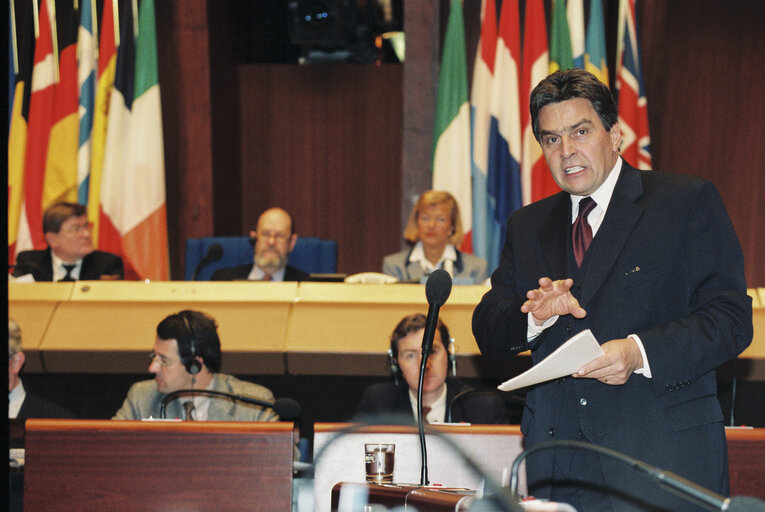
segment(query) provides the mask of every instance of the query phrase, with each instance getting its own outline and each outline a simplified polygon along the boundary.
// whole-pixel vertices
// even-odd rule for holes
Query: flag
[[[98,57],[98,77],[93,114],[91,162],[88,192],[88,218],[93,224],[93,241],[95,246],[99,248],[100,189],[107,129],[108,112],[111,94],[113,89],[116,64],[116,47],[117,47],[115,26],[118,18],[114,6],[117,0],[105,0],[103,6]]]
[[[564,0],[554,0],[553,7],[553,19],[551,28],[549,58],[550,60],[549,69],[551,73],[557,70],[566,70],[574,68],[571,40]]]
[[[493,209],[488,261],[490,269],[498,267],[504,241],[504,227],[511,213],[522,206],[521,167],[521,106],[519,96],[521,44],[520,39],[520,25],[518,0],[504,0],[502,5],[491,95],[491,107],[492,117],[489,156],[488,191]]]
[[[79,139],[77,180],[78,194],[78,203],[87,205],[90,168],[91,164],[91,140],[95,95],[97,66],[96,29],[95,16],[96,12],[95,0],[81,0],[80,11],[80,20],[78,36],[78,50],[77,54],[78,62],[79,112]]]
[[[54,87],[57,81],[57,58],[53,52],[52,18],[49,8],[53,3],[48,0],[43,0],[39,7],[39,35],[36,39],[33,63],[27,130],[27,139],[23,169],[23,201],[20,214],[15,248],[17,253],[32,248],[42,249],[46,245],[42,232],[43,192],[46,162],[51,129],[54,122],[53,114],[54,106]]]
[[[570,33],[573,62],[573,67],[578,68],[584,68],[585,38],[584,11],[583,0],[568,0],[567,9],[568,24]]]
[[[481,13],[482,25],[474,64],[471,96],[471,117],[472,139],[471,149],[472,173],[472,235],[471,239],[473,253],[488,260],[490,253],[489,247],[493,233],[491,220],[494,215],[494,207],[488,196],[488,164],[491,123],[490,101],[497,40],[497,21],[495,0],[484,0]]]
[[[79,134],[78,108],[77,57],[77,42],[78,18],[72,4],[63,3],[62,8],[56,14],[56,19],[54,36],[58,44],[58,80],[54,87],[53,123],[51,129],[46,160],[43,193],[43,211],[53,204],[60,201],[77,202],[77,153]]]
[[[17,30],[8,31],[12,39],[10,49],[13,50],[15,44],[16,51],[10,57],[10,93],[12,102],[9,108],[10,122],[8,144],[8,236],[9,264],[13,264],[15,260],[17,235],[22,212],[24,171],[32,76],[32,70],[34,63],[35,39],[32,5],[23,11],[24,17],[20,26],[13,25]],[[15,23],[14,3],[10,1],[11,11],[11,20]]]
[[[549,55],[547,45],[547,35],[544,8],[542,0],[527,0],[525,12],[522,62],[521,75],[521,96],[522,156],[521,167],[522,171],[523,203],[527,204],[550,195],[560,190],[552,178],[543,157],[541,148],[533,135],[529,107],[530,94],[533,88],[549,74]]]
[[[609,84],[607,61],[605,32],[604,25],[604,20],[601,0],[591,0],[589,18],[587,28],[585,47],[585,69],[596,76],[600,81],[607,85]]]
[[[140,7],[137,35],[134,39],[134,14],[131,2],[125,2],[123,14],[120,18],[120,43],[118,47],[114,88],[110,100],[107,134],[101,184],[100,246],[120,254],[125,264],[126,276],[155,280],[167,280],[169,275],[169,262],[165,200],[164,159],[160,94],[158,79],[155,14],[153,0],[142,0]]]
[[[651,169],[650,140],[647,109],[647,101],[644,89],[639,52],[639,44],[636,24],[635,9],[636,0],[621,0],[619,16],[620,20],[619,33],[620,48],[617,54],[617,63],[616,86],[618,97],[618,104],[619,120],[622,133],[621,155],[625,160],[641,169]]]
[[[461,0],[451,0],[450,11],[439,76],[435,122],[432,172],[433,176],[433,189],[449,191],[454,196],[459,204],[463,229],[465,233],[470,233],[472,229],[471,183],[470,128],[470,109],[468,99],[468,84],[463,14]]]

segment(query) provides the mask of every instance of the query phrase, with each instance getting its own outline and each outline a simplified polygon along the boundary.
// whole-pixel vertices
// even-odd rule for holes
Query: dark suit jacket
[[[579,270],[571,253],[571,210],[569,194],[561,193],[530,205],[514,213],[509,220],[501,264],[492,277],[492,286],[473,313],[473,331],[483,355],[506,356],[531,348],[533,363],[539,362],[577,332],[589,328],[601,343],[635,334],[642,339],[653,378],[633,374],[624,386],[609,386],[595,380],[566,378],[536,386],[528,394],[521,427],[528,447],[553,439],[579,439],[602,445],[672,471],[723,494],[727,493],[727,456],[722,414],[716,396],[715,368],[741,353],[753,337],[751,300],[746,294],[742,250],[719,194],[711,183],[688,175],[637,170],[624,163],[606,214]],[[538,278],[546,276],[554,280],[573,277],[572,291],[588,314],[581,320],[565,315],[530,344],[527,340],[527,316],[519,311],[527,291],[538,287]],[[657,484],[636,482],[635,471],[606,458],[600,458],[607,487],[621,489],[650,501],[659,493]],[[526,465],[531,484],[551,477],[554,459],[552,449],[531,456]],[[536,497],[544,497],[549,490],[534,490]]]
[[[70,419],[78,417],[74,413],[63,407],[48,401],[33,393],[25,388],[25,398],[15,420],[11,420],[8,422],[14,421],[21,424],[21,431],[23,434],[23,426],[25,421],[30,418],[53,418]],[[20,437],[15,436],[12,430],[9,440],[11,448],[24,448],[24,440],[23,435]]]
[[[213,281],[221,281],[246,280],[252,270],[253,266],[252,264],[248,264],[235,267],[226,268],[217,270],[212,274],[211,279]],[[285,272],[284,281],[303,281],[308,280],[310,275],[294,267],[288,266],[285,267]]]
[[[23,420],[31,418],[77,418],[72,412],[65,408],[44,399],[33,393],[26,389],[24,402],[23,402],[16,419]]]
[[[409,389],[404,381],[399,384],[389,383],[374,384],[364,389],[358,410],[357,417],[393,413],[414,423],[414,417],[409,396]],[[509,424],[509,411],[503,399],[497,395],[476,394],[462,398],[453,404],[451,421],[479,424]],[[448,416],[448,408],[455,396],[471,388],[458,379],[448,378],[446,403]]]
[[[124,275],[123,263],[120,257],[111,253],[96,250],[83,258],[79,280],[98,280],[103,276],[119,275],[119,279],[123,279]],[[50,249],[45,250],[36,250],[24,251],[18,254],[16,268],[13,275],[22,275],[30,272],[36,281],[53,281],[53,267]]]

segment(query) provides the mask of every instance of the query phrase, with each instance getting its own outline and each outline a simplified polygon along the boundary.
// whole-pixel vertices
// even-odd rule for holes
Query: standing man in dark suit
[[[250,236],[254,243],[254,263],[245,265],[217,270],[210,276],[212,281],[240,280],[267,281],[301,281],[309,279],[309,275],[301,270],[287,265],[289,254],[294,248],[298,236],[294,231],[294,226],[291,216],[284,210],[280,208],[271,208],[262,213],[257,222],[256,231],[251,231]]]
[[[497,395],[467,395],[454,402],[455,397],[471,388],[455,377],[449,377],[450,366],[454,365],[453,341],[445,324],[439,320],[424,375],[422,397],[424,416],[429,423],[442,423],[446,421],[485,424],[509,424],[509,412],[504,400]],[[425,315],[418,313],[404,317],[397,325],[391,336],[389,354],[392,372],[396,378],[395,382],[373,384],[363,391],[357,415],[370,417],[388,414],[395,414],[415,421],[417,417],[417,402],[422,342],[427,319]],[[453,402],[450,418],[449,409]],[[403,378],[403,382],[398,381],[399,376]]]
[[[589,327],[600,343],[605,354],[582,366],[575,375],[536,386],[529,391],[521,427],[527,448],[549,440],[577,440],[604,446],[676,473],[719,494],[728,494],[727,448],[721,410],[716,397],[715,368],[742,353],[753,337],[751,300],[746,293],[742,250],[719,194],[711,183],[688,175],[635,170],[618,156],[621,136],[616,107],[607,87],[582,69],[552,73],[533,90],[530,102],[533,129],[555,181],[564,191],[520,209],[509,218],[500,268],[492,275],[492,286],[473,313],[473,331],[483,354],[506,357],[530,349],[534,364],[542,360],[573,335]],[[527,459],[528,490],[536,496],[570,503],[578,510],[701,510],[687,501],[671,494],[624,464],[586,451],[557,449],[538,452]]]
[[[45,212],[43,218],[43,231],[48,249],[24,251],[18,254],[14,272],[14,277],[31,273],[35,281],[66,281],[112,279],[124,279],[123,263],[120,257],[110,253],[94,250],[91,232],[92,226],[87,218],[85,206],[80,204],[61,202],[52,205]]]

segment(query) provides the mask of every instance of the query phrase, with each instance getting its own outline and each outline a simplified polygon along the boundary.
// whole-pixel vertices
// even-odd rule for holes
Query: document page
[[[587,329],[577,334],[568,340],[546,358],[525,372],[499,385],[498,389],[502,391],[510,391],[574,374],[582,365],[600,356],[604,353],[591,331]]]

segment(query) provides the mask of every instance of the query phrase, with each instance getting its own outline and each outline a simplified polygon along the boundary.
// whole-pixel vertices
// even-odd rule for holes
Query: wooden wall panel
[[[641,33],[646,93],[648,100],[654,168],[697,175],[714,182],[722,196],[744,250],[747,282],[750,287],[765,285],[765,229],[761,226],[765,205],[765,102],[762,97],[765,80],[765,33],[762,28],[765,17],[765,3],[755,0],[728,2],[717,0],[684,0],[669,2],[662,0],[644,0],[639,13],[639,28]]]
[[[241,65],[239,71],[242,179],[241,188],[243,210],[241,232],[254,228],[259,214],[269,206],[282,206],[293,214],[298,233],[337,240],[339,247],[338,271],[348,273],[380,269],[383,255],[397,251],[400,243],[399,203],[401,180],[402,66],[346,65],[316,66],[276,65]]]

